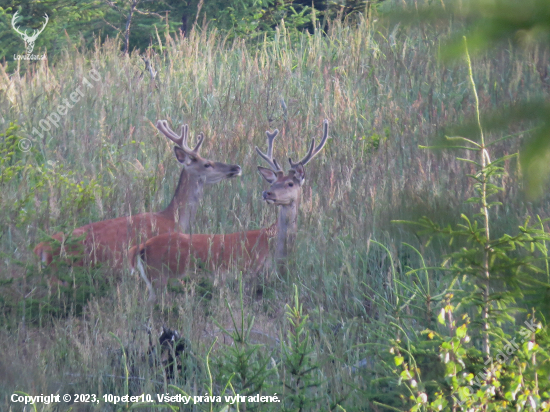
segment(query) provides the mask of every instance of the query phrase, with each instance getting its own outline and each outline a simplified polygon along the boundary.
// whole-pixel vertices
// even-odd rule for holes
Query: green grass
[[[249,290],[245,297],[245,310],[256,315],[256,335],[265,337],[277,360],[281,350],[276,343],[285,329],[284,306],[293,300],[293,284],[297,284],[308,320],[318,365],[317,411],[342,406],[347,410],[375,410],[371,401],[400,405],[386,350],[388,340],[397,334],[389,323],[402,315],[418,331],[435,318],[439,306],[411,305],[396,313],[397,296],[416,281],[405,275],[406,267],[420,267],[419,256],[401,242],[411,243],[423,253],[429,266],[437,264],[450,247],[435,239],[427,249],[407,227],[390,223],[395,219],[413,219],[425,215],[442,224],[457,222],[461,212],[473,211],[464,201],[473,195],[473,183],[465,175],[473,171],[450,153],[435,153],[419,149],[448,124],[460,122],[475,112],[464,63],[445,66],[436,59],[442,38],[450,28],[386,29],[376,22],[360,20],[355,24],[332,23],[327,34],[306,35],[293,40],[283,29],[274,40],[252,45],[240,40],[228,44],[217,32],[191,33],[189,38],[162,37],[148,53],[158,76],[153,82],[138,55],[123,56],[118,43],[108,41],[92,50],[69,49],[54,67],[41,62],[10,74],[0,69],[0,130],[6,130],[11,121],[21,126],[18,135],[31,138],[33,147],[27,154],[16,151],[2,167],[0,210],[2,272],[0,276],[0,342],[3,348],[0,362],[0,409],[10,410],[9,395],[17,389],[31,394],[64,393],[122,394],[125,384],[119,344],[108,333],[114,333],[127,349],[131,368],[130,393],[165,393],[168,382],[148,365],[146,325],[175,327],[191,340],[194,355],[203,359],[219,331],[212,319],[230,326],[225,297],[237,307],[237,273],[232,273],[224,286],[212,285],[213,297],[206,299],[197,290],[164,294],[150,316],[145,306],[146,288],[126,269],[120,272],[108,268],[59,269],[79,287],[66,290],[47,288],[45,280],[52,270],[39,271],[32,248],[47,235],[98,220],[162,209],[171,198],[180,171],[170,144],[153,126],[157,119],[169,119],[175,128],[188,122],[193,135],[205,132],[203,152],[213,159],[241,164],[244,176],[207,189],[195,223],[195,233],[228,233],[271,225],[277,211],[259,200],[265,186],[255,170],[260,163],[253,149],[265,145],[265,130],[277,128],[283,132],[274,153],[281,160],[303,156],[310,138],[320,136],[323,118],[329,118],[331,139],[322,153],[308,167],[299,218],[299,231],[293,269],[287,278],[269,272],[260,280],[245,279],[245,283],[264,283],[264,293],[259,299]],[[507,47],[474,59],[473,68],[482,110],[526,98],[548,97],[536,67],[547,64],[547,53],[537,48],[525,52]],[[513,161],[505,165],[507,173],[493,230],[498,234],[517,226],[526,215],[548,217],[548,196],[532,203],[523,203],[518,167]],[[31,131],[81,84],[84,75],[94,87],[82,89],[85,96],[62,118],[62,125],[38,138]],[[189,394],[205,394],[205,363],[188,379],[177,383]],[[448,286],[448,278],[431,271],[429,281],[434,296]],[[497,144],[496,154],[516,152],[522,138]],[[347,367],[364,359],[368,367],[352,374]],[[95,83],[87,73],[93,66],[102,78]],[[211,354],[223,358],[223,351],[218,343]],[[4,172],[12,165],[23,166],[9,176]]]

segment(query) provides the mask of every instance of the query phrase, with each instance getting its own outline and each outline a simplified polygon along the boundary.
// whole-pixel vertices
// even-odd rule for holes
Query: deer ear
[[[181,148],[178,146],[174,146],[174,148],[175,156],[179,163],[186,165],[190,165],[191,161],[196,160],[193,156],[189,154]]]
[[[259,166],[258,165],[258,170],[259,172],[264,178],[267,182],[271,184],[275,182],[277,179],[277,174],[273,171],[270,169]]]
[[[301,185],[304,181],[305,179],[305,170],[304,166],[300,163],[297,165],[292,169],[291,168],[291,172],[294,172],[294,176],[293,177],[298,180],[298,181]]]

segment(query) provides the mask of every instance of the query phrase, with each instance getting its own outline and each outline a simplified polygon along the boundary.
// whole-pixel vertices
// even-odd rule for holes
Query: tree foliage
[[[413,8],[393,14],[391,18],[394,23],[406,21],[415,24],[423,24],[436,21],[447,22],[454,20],[465,23],[447,40],[441,50],[441,57],[445,60],[456,59],[462,56],[462,36],[467,35],[470,48],[473,54],[487,51],[498,45],[510,45],[533,49],[537,46],[543,47],[543,52],[547,53],[550,45],[550,3],[546,0],[476,0],[472,1],[441,3],[420,8]],[[550,174],[550,164],[547,159],[550,154],[550,106],[547,101],[523,101],[510,106],[504,106],[490,113],[485,113],[482,117],[482,123],[487,132],[504,130],[521,122],[531,122],[536,128],[532,134],[530,141],[520,156],[526,181],[527,194],[532,197],[542,194]],[[550,87],[548,72],[549,65],[541,65],[536,68],[543,83]],[[462,131],[467,127],[476,126],[472,123],[461,126]]]
[[[475,195],[467,201],[478,207],[479,212],[471,216],[461,214],[462,224],[441,227],[426,216],[417,223],[425,236],[446,238],[453,250],[444,257],[440,265],[430,269],[443,271],[451,276],[446,297],[437,320],[443,328],[428,325],[422,333],[424,337],[417,340],[407,339],[406,345],[396,338],[391,349],[399,377],[399,383],[405,386],[411,411],[462,410],[549,410],[548,362],[549,356],[546,295],[550,289],[550,278],[547,243],[550,239],[544,227],[546,221],[539,218],[535,224],[529,224],[529,216],[516,233],[494,236],[495,207],[501,205],[494,197],[502,190],[501,183],[505,173],[502,163],[518,154],[505,155],[494,160],[491,151],[494,147],[485,135],[466,37],[462,42],[469,71],[469,80],[475,99],[475,116],[478,129],[475,137],[447,136],[448,148],[468,151],[475,154],[475,158],[456,158],[472,165],[475,171],[469,177],[475,181]],[[427,383],[425,377],[426,373],[417,364],[417,359],[428,354],[439,359],[444,367]],[[526,328],[521,326],[522,314],[530,307],[535,307]],[[428,272],[428,268],[423,267],[408,273]],[[454,319],[458,315],[462,315],[463,322],[459,323]]]
[[[0,1],[0,59],[14,66],[13,55],[24,54],[24,45],[19,35],[12,29],[11,20],[14,13],[18,10],[21,16],[19,23],[23,31],[39,28],[46,13],[49,17],[48,25],[36,40],[35,54],[47,52],[49,61],[54,61],[62,56],[61,50],[70,46],[93,46],[94,41],[101,42],[106,38],[118,37],[121,41],[121,49],[127,53],[135,50],[142,51],[151,46],[159,47],[158,34],[167,32],[171,35],[188,34],[193,27],[200,29],[215,28],[224,32],[230,37],[261,38],[265,35],[274,35],[276,27],[283,21],[287,30],[301,31],[306,30],[312,31],[316,25],[320,26],[325,19],[364,11],[373,1],[343,0],[336,2],[324,0],[309,1],[277,0],[194,0],[187,1],[169,0],[154,1],[148,0],[95,0],[91,1],[47,0]]]

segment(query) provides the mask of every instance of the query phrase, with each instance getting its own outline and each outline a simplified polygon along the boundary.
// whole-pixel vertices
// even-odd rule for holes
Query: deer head
[[[299,199],[301,188],[305,180],[305,171],[304,166],[314,158],[323,148],[326,143],[328,136],[328,120],[325,119],[323,125],[323,136],[319,145],[315,148],[315,138],[312,139],[308,152],[300,161],[295,163],[289,158],[290,169],[286,176],[276,160],[273,156],[273,141],[280,131],[276,130],[272,133],[266,131],[268,147],[267,153],[263,153],[256,147],[257,153],[269,164],[269,168],[258,166],[258,170],[264,179],[271,184],[269,190],[263,192],[263,198],[267,203],[282,206],[290,206]]]
[[[19,16],[18,17],[18,11],[12,16],[12,26],[14,29],[22,38],[25,41],[27,54],[32,54],[34,48],[35,42],[38,36],[45,28],[49,20],[48,16],[49,15],[45,14],[45,21],[41,29],[34,29],[31,36],[27,35],[27,29],[25,32],[21,32],[18,27],[15,26],[17,20]]]
[[[257,154],[268,163],[269,168],[258,166],[258,171],[271,186],[268,190],[263,192],[263,199],[269,204],[280,206],[277,224],[277,235],[276,258],[282,270],[284,266],[284,262],[289,250],[293,248],[297,230],[297,211],[300,200],[302,186],[305,180],[305,165],[313,159],[324,147],[328,138],[328,120],[325,119],[323,125],[323,136],[319,145],[315,147],[315,139],[312,139],[308,152],[300,161],[295,163],[289,158],[290,168],[289,172],[285,175],[277,160],[273,156],[273,142],[278,133],[278,129],[271,133],[266,131],[268,148],[265,154],[256,147]]]
[[[240,166],[211,161],[200,156],[200,149],[204,140],[204,135],[200,132],[196,146],[192,150],[188,145],[188,125],[183,125],[179,136],[168,125],[167,120],[159,120],[156,125],[159,131],[176,144],[174,150],[176,158],[183,167],[173,199],[167,207],[160,214],[176,221],[184,234],[188,232],[194,219],[201,198],[204,185],[209,185],[241,175],[242,171]]]
[[[196,146],[192,150],[188,145],[188,124],[182,126],[180,135],[177,135],[168,125],[167,120],[159,120],[157,123],[157,129],[177,145],[174,148],[175,156],[179,163],[182,164],[186,172],[192,177],[197,179],[206,185],[217,183],[224,179],[240,176],[242,171],[241,166],[212,161],[200,156],[200,149],[204,139],[204,135],[200,132]]]

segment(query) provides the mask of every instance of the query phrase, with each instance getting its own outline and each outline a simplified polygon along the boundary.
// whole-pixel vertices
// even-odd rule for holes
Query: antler
[[[167,120],[158,120],[156,125],[159,131],[171,140],[177,145],[190,154],[199,154],[200,148],[204,140],[204,134],[201,132],[198,136],[198,142],[194,149],[192,149],[187,145],[188,133],[189,128],[187,124],[182,125],[181,135],[178,136],[169,126]]]
[[[20,31],[18,27],[15,27],[16,22],[19,16],[18,15],[19,11],[18,11],[13,15],[12,20],[12,25],[15,31],[22,36],[25,41],[29,42],[33,42],[38,36],[45,28],[49,20],[49,18],[47,14],[45,14],[45,18],[46,20],[40,30],[35,29],[33,32],[33,35],[29,37],[27,34],[27,30],[26,29],[24,33]]]
[[[276,137],[279,133],[278,129],[274,129],[276,130],[273,132],[266,131],[267,140],[268,146],[267,153],[265,154],[256,146],[255,148],[257,152],[269,165],[271,169],[275,172],[282,171],[282,170],[277,161],[273,157],[273,142]]]
[[[323,136],[321,141],[318,146],[314,150],[315,142],[315,138],[312,138],[310,146],[308,152],[305,157],[301,160],[295,164],[289,157],[289,162],[292,169],[296,168],[300,163],[303,167],[316,156],[323,148],[326,143],[328,136],[328,121],[326,118],[323,123]]]
[[[25,33],[22,33],[22,32],[17,29],[19,28],[15,26],[17,18],[21,16],[18,16],[19,11],[16,11],[12,18],[12,26],[16,32],[22,36],[26,36],[26,30]]]
[[[48,16],[49,15],[45,14],[46,21],[44,23],[41,29],[39,30],[35,29],[32,36],[30,38],[29,36],[29,41],[35,41],[38,36],[45,28],[49,20]]]

